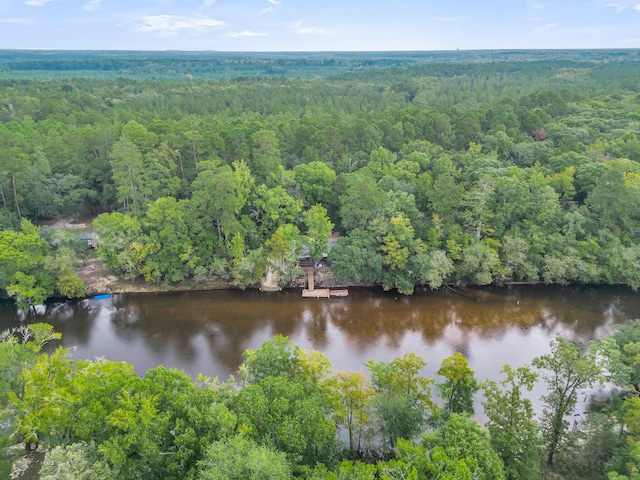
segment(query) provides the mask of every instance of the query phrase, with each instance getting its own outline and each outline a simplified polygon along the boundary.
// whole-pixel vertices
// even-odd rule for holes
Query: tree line
[[[636,354],[640,337],[640,319],[618,328],[612,337],[592,342],[585,351],[560,337],[551,343],[549,353],[533,360],[531,365],[502,367],[502,381],[480,381],[460,352],[443,359],[434,379],[422,375],[426,363],[412,352],[388,362],[367,361],[364,371],[333,371],[329,359],[318,351],[305,351],[280,335],[268,340],[259,349],[246,351],[237,377],[225,381],[199,376],[194,381],[183,372],[162,367],[153,368],[140,377],[124,362],[72,360],[69,349],[58,347],[52,354],[42,353],[43,346],[60,338],[48,324],[34,324],[4,331],[0,339],[0,395],[5,444],[23,442],[27,450],[46,448],[40,476],[43,480],[68,479],[240,479],[247,478],[335,480],[340,479],[539,479],[543,478],[623,480],[639,477],[639,368]],[[575,419],[573,415],[580,390],[606,381],[619,386],[606,402]],[[528,394],[540,379],[546,383],[543,412],[537,418]],[[483,426],[474,417],[474,399],[480,397],[486,421]],[[0,467],[9,474],[6,461]]]
[[[434,64],[385,69],[314,79],[268,77],[178,81],[70,79],[66,81],[3,80],[0,85],[0,242],[31,232],[23,221],[100,214],[94,224],[99,236],[98,253],[105,264],[121,275],[168,283],[219,278],[241,287],[253,285],[269,270],[285,285],[295,276],[298,254],[306,244],[316,259],[328,252],[333,273],[349,282],[376,284],[410,294],[417,284],[437,288],[444,283],[495,284],[512,282],[640,284],[640,140],[637,62],[630,57],[599,62],[549,60]],[[69,270],[59,268],[51,280],[40,279],[42,262],[3,261],[0,288],[19,300],[35,296],[16,293],[19,285],[70,296],[82,287],[65,290],[55,285]],[[325,241],[332,230],[341,234],[337,246],[330,251]],[[16,245],[6,255],[22,255]],[[54,256],[59,244],[47,242]]]

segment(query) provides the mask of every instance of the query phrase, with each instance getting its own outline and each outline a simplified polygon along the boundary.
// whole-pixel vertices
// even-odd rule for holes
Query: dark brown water
[[[579,344],[611,334],[617,324],[640,317],[640,295],[622,287],[513,287],[485,289],[467,289],[464,296],[448,290],[435,292],[419,291],[411,297],[373,290],[355,289],[344,299],[302,299],[298,290],[264,294],[256,291],[222,291],[116,295],[106,300],[87,300],[50,305],[46,313],[41,311],[36,321],[47,321],[62,333],[62,345],[73,348],[73,358],[102,358],[130,362],[140,374],[158,365],[181,369],[193,376],[199,373],[224,379],[236,373],[245,349],[256,348],[276,334],[285,335],[301,347],[325,352],[336,370],[361,370],[366,360],[387,361],[411,351],[427,360],[426,375],[434,376],[442,359],[458,351],[464,353],[480,379],[498,379],[501,366],[506,363],[518,366],[529,363],[532,358],[548,352],[550,341],[559,334]],[[0,305],[0,330],[32,320],[23,318],[7,303]]]

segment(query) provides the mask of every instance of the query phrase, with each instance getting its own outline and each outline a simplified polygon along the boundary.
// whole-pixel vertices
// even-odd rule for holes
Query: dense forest
[[[335,54],[255,56],[151,54],[81,54],[9,52],[0,57],[7,78],[0,81],[0,288],[23,305],[39,304],[49,295],[82,296],[86,289],[73,270],[84,252],[74,237],[33,227],[44,219],[101,214],[93,221],[101,261],[121,276],[165,283],[218,278],[238,287],[254,286],[269,271],[285,286],[300,272],[296,267],[300,251],[306,247],[315,261],[328,252],[333,274],[347,282],[376,284],[410,294],[416,285],[540,282],[622,283],[640,286],[640,66],[637,50],[620,51],[456,52],[433,54]],[[75,78],[74,68],[99,74],[115,61],[122,63],[117,72],[159,70],[167,80]],[[175,72],[191,63],[229,77],[213,81]],[[313,79],[263,73],[284,66],[313,68]],[[230,76],[228,70],[234,65],[250,66],[251,75]],[[17,72],[38,72],[34,80],[8,78]],[[330,253],[326,241],[334,231],[341,236]],[[46,79],[51,72],[64,72],[65,80]]]
[[[23,442],[28,452],[45,450],[40,480],[268,479],[349,480],[449,479],[454,480],[580,479],[638,479],[640,434],[639,364],[636,353],[640,347],[640,320],[633,321],[608,338],[592,342],[586,352],[560,337],[552,342],[550,352],[519,368],[504,365],[500,382],[480,380],[460,352],[443,359],[434,379],[421,376],[426,362],[412,352],[388,362],[366,362],[364,371],[333,371],[328,358],[318,351],[307,352],[280,335],[268,340],[258,349],[245,351],[237,379],[190,378],[183,372],[159,366],[138,377],[130,364],[105,360],[72,360],[69,349],[41,350],[61,337],[47,324],[33,324],[4,332],[0,338],[0,395],[4,443]],[[581,389],[606,382],[620,386],[608,401],[573,416]],[[542,399],[545,409],[537,419],[529,396],[535,382],[544,381],[548,392]],[[486,423],[483,427],[474,417],[474,398],[481,397]],[[0,461],[0,474],[8,478],[9,464]]]
[[[24,307],[40,304],[49,296],[83,297],[86,289],[75,269],[88,253],[77,233],[38,227],[49,219],[92,217],[100,261],[124,277],[169,284],[218,278],[240,288],[258,284],[268,271],[286,286],[297,274],[301,251],[317,262],[327,254],[333,274],[347,282],[377,284],[409,294],[418,285],[578,282],[640,284],[640,51],[474,52],[370,54],[198,54],[126,52],[0,52],[0,290]],[[42,479],[187,479],[191,478],[424,479],[638,478],[640,430],[638,362],[640,324],[637,320],[585,351],[559,338],[529,367],[505,367],[502,383],[478,380],[460,353],[443,360],[435,380],[419,375],[425,363],[412,353],[389,362],[367,362],[367,372],[334,372],[321,352],[305,352],[280,336],[245,354],[237,383],[200,378],[159,367],[139,377],[130,365],[106,361],[73,361],[65,348],[44,355],[41,350],[57,338],[49,326],[37,324],[5,332],[0,339],[0,391],[2,431],[8,443],[23,441],[29,450],[47,446]],[[625,390],[582,420],[579,429],[569,422],[580,388],[609,381]],[[539,375],[548,385],[544,414],[536,420],[527,394]],[[485,427],[473,419],[473,397],[484,396]],[[340,236],[331,250],[327,241],[336,231]]]

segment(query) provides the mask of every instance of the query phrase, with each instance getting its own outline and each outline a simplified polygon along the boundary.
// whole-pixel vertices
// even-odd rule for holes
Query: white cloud
[[[620,13],[625,10],[626,7],[624,5],[615,3],[608,3],[604,5],[607,7],[615,8],[616,9],[616,13]]]
[[[91,11],[95,10],[99,7],[102,0],[90,0],[81,8],[86,11]]]
[[[604,6],[614,8],[618,14],[622,13],[629,8],[640,12],[640,3],[637,3],[637,0],[619,0],[615,2],[604,3]]]
[[[34,23],[35,22],[31,19],[25,18],[0,18],[0,23],[14,24],[19,25],[30,25]]]
[[[33,6],[42,6],[49,2],[54,1],[52,0],[27,0],[24,2],[26,5]]]
[[[281,4],[281,0],[268,0],[268,1],[270,5],[267,7],[261,10],[258,15],[260,16],[264,15],[273,11],[275,7],[280,5]]]
[[[529,19],[535,21],[540,20],[540,18],[544,8],[544,6],[540,3],[529,1],[527,2],[528,6],[528,11]]]
[[[226,22],[214,18],[201,16],[197,17],[192,17],[173,15],[157,15],[144,17],[139,19],[145,24],[139,28],[139,31],[155,31],[167,34],[175,34],[182,30],[192,30],[198,32],[206,31],[215,28],[219,28],[225,26]]]
[[[262,32],[255,32],[248,30],[244,30],[246,31],[238,32],[230,32],[223,34],[223,37],[231,38],[248,37],[259,37],[266,36],[269,34]]]
[[[215,0],[205,0],[201,6],[201,8],[206,8],[211,6],[217,1]]]
[[[553,22],[552,23],[548,23],[544,25],[534,28],[534,32],[537,33],[542,33],[553,29],[557,27],[557,23]]]
[[[303,24],[304,23],[301,19],[294,24],[294,29],[297,34],[302,35],[318,35],[327,34],[328,32],[323,29],[319,27],[304,27]]]

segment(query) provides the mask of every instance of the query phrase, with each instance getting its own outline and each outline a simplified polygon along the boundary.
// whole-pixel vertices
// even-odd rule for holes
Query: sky
[[[134,50],[287,51],[406,51],[510,49],[640,48],[640,0],[547,1],[541,0],[284,0],[0,0],[0,49]]]

